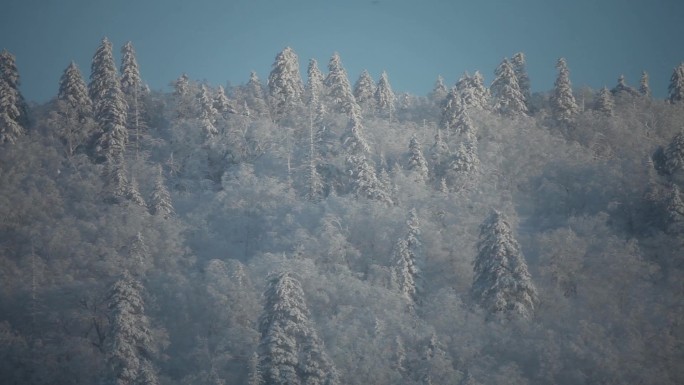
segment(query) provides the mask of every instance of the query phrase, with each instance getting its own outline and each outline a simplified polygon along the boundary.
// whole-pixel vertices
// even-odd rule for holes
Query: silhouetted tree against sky
[[[278,119],[291,112],[303,103],[304,89],[299,70],[299,63],[297,55],[291,47],[287,47],[277,55],[268,79],[268,85],[269,93],[272,103],[274,116]]]
[[[684,99],[684,61],[678,65],[678,66],[674,68],[670,81],[668,88],[669,96],[669,101],[674,104],[679,103]]]

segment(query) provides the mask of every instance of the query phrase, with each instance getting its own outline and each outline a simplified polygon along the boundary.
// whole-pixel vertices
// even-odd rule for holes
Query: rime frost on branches
[[[285,272],[270,275],[264,296],[264,309],[259,321],[259,332],[261,336],[259,347],[259,369],[266,385],[296,385],[303,384],[338,385],[339,381],[333,362],[328,357],[311,321],[301,284],[291,273]]]
[[[668,88],[669,96],[668,98],[671,103],[681,103],[684,99],[684,61],[678,65],[678,66],[674,68],[670,81]]]
[[[198,94],[197,97],[200,109],[199,114],[199,122],[202,129],[208,141],[216,137],[219,133],[215,125],[216,118],[219,112],[214,108],[214,103],[207,85],[202,85]]]
[[[443,76],[439,75],[429,96],[430,100],[431,100],[439,105],[446,97],[448,90],[444,83]]]
[[[166,217],[172,216],[174,214],[174,210],[169,192],[166,188],[161,165],[158,168],[158,173],[155,181],[155,185],[149,200],[149,207],[151,214]]]
[[[536,289],[533,284],[518,243],[514,238],[507,220],[500,212],[494,211],[491,215],[480,227],[480,234],[477,246],[477,255],[474,261],[474,278],[471,290],[472,298],[493,316],[500,312],[508,318],[529,318],[533,316],[538,301]]]
[[[80,71],[73,60],[63,73],[60,79],[60,83],[55,114],[57,115],[59,120],[57,133],[67,147],[67,154],[72,155],[77,147],[85,142],[91,134],[93,113],[92,107],[92,103],[88,94],[87,88]]]
[[[672,140],[668,145],[664,152],[665,160],[665,168],[667,172],[671,175],[679,172],[684,171],[684,131],[680,131],[679,133],[674,136]]]
[[[362,154],[370,152],[370,148],[363,134],[363,125],[361,121],[361,117],[358,115],[352,114],[349,119],[347,130],[341,139],[344,147],[349,154]]]
[[[504,116],[519,116],[528,114],[524,96],[521,91],[513,68],[508,59],[504,59],[495,71],[495,78],[491,86],[491,92],[495,99],[495,109]]]
[[[349,169],[349,173],[352,180],[352,189],[356,197],[360,197],[383,202],[389,205],[394,204],[390,194],[378,179],[375,168],[363,155],[352,155],[347,158],[347,162]]]
[[[531,95],[530,85],[530,81],[528,75],[526,67],[526,62],[524,53],[520,52],[514,55],[511,59],[511,63],[513,67],[520,90],[524,97],[525,102],[528,103]]]
[[[287,47],[277,55],[268,78],[268,88],[274,115],[279,120],[303,103],[304,90],[299,69],[298,57],[292,48]]]
[[[682,201],[680,191],[676,184],[672,183],[669,196],[666,203],[667,227],[668,232],[675,234],[681,234],[684,230],[684,204]]]
[[[371,76],[367,70],[363,70],[363,71],[355,83],[353,91],[353,95],[356,101],[360,106],[366,110],[370,110],[375,103],[375,85],[373,80]]]
[[[569,71],[566,62],[564,58],[559,58],[556,65],[558,72],[550,102],[551,102],[552,114],[557,121],[563,123],[572,123],[579,110],[572,92],[572,88],[569,77]]]
[[[643,70],[641,76],[640,80],[639,93],[643,96],[650,98],[652,93],[650,88],[649,81],[649,76],[647,72]]]
[[[415,135],[413,135],[410,140],[409,145],[409,155],[407,169],[412,172],[416,174],[419,182],[426,182],[429,178],[429,170],[427,162],[423,154],[422,145],[419,141]]]
[[[307,101],[310,108],[316,108],[319,104],[324,93],[324,77],[319,68],[316,59],[310,59],[309,64],[307,70],[307,87],[306,89],[308,97]]]
[[[613,116],[614,102],[612,94],[607,87],[603,87],[599,92],[596,97],[594,104],[594,109],[602,115],[605,116]]]
[[[219,115],[226,119],[229,114],[236,114],[237,110],[232,101],[228,98],[226,94],[223,86],[218,86],[218,87],[213,97],[213,108],[217,111]]]
[[[387,111],[390,117],[390,124],[391,120],[392,112],[394,108],[395,96],[392,90],[389,82],[387,73],[383,71],[375,89],[375,101],[377,108],[381,111]]]
[[[346,71],[342,65],[339,54],[336,51],[331,58],[328,65],[329,72],[325,80],[325,84],[327,88],[329,97],[333,105],[333,110],[350,115],[360,115],[360,108],[356,102],[353,95]]]
[[[15,56],[6,50],[3,50],[0,54],[0,143],[14,143],[18,138],[24,134],[27,121],[27,111],[25,103],[21,94],[18,88],[19,84],[19,75],[15,61]]]
[[[611,88],[611,93],[616,96],[621,95],[619,94],[624,94],[632,96],[638,96],[639,92],[632,87],[627,85],[624,75],[620,75],[618,79],[618,83],[612,90]]]
[[[482,110],[488,109],[489,105],[490,91],[485,87],[483,77],[477,70],[471,77],[467,72],[458,80],[455,87],[459,96],[463,101],[464,105],[469,109],[472,108]]]

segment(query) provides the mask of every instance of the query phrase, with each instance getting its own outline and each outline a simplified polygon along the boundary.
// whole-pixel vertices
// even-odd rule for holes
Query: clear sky
[[[59,77],[71,60],[75,60],[87,79],[90,72],[90,60],[102,37],[106,36],[114,43],[117,62],[120,48],[129,39],[135,45],[143,79],[154,89],[166,90],[170,82],[185,71],[192,79],[205,80],[214,85],[245,83],[252,69],[265,81],[276,53],[290,45],[299,56],[303,78],[309,58],[315,57],[324,73],[331,54],[338,51],[353,83],[363,69],[368,69],[376,81],[385,69],[395,91],[425,95],[440,73],[451,86],[464,71],[480,70],[489,85],[495,68],[503,58],[520,51],[526,53],[533,91],[544,91],[552,88],[555,77],[555,61],[560,56],[566,57],[574,86],[613,87],[619,74],[625,74],[628,84],[637,85],[642,68],[649,72],[654,95],[664,98],[673,67],[684,60],[684,0],[670,0],[343,0],[2,0],[0,7],[0,49],[5,48],[15,54],[22,79],[22,91],[27,99],[42,102],[56,95]]]

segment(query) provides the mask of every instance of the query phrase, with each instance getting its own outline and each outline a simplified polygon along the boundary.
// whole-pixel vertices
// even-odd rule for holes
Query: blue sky
[[[286,46],[291,46],[298,54],[304,75],[309,58],[315,57],[324,71],[331,53],[338,51],[353,83],[363,69],[368,69],[376,80],[385,69],[395,91],[425,95],[440,73],[452,85],[464,71],[481,70],[488,84],[492,79],[494,69],[502,59],[520,51],[526,54],[533,91],[551,90],[555,76],[554,62],[560,55],[567,58],[574,87],[586,85],[595,88],[614,85],[618,76],[624,74],[629,84],[637,85],[642,68],[649,72],[654,95],[663,98],[674,66],[684,60],[684,0],[576,0],[570,1],[540,0],[348,0],[344,1],[316,0],[4,0],[0,14],[0,48],[6,48],[16,55],[22,82],[22,91],[27,99],[42,102],[56,95],[59,77],[71,60],[75,60],[87,79],[90,71],[90,60],[102,37],[107,36],[113,43],[119,60],[119,48],[129,39],[135,45],[143,79],[154,89],[167,89],[169,83],[185,71],[192,79],[205,80],[214,85],[245,83],[252,69],[265,81],[275,55]]]

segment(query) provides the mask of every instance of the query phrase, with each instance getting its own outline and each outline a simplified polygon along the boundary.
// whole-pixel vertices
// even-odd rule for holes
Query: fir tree
[[[679,133],[675,135],[664,151],[665,165],[665,169],[667,173],[671,175],[675,174],[684,170],[684,131],[680,131]]]
[[[572,92],[572,88],[569,77],[569,71],[566,62],[564,58],[559,58],[556,65],[558,73],[554,86],[553,93],[551,97],[551,103],[552,115],[556,121],[565,124],[572,123],[578,112],[578,107]]]
[[[227,118],[228,114],[236,114],[237,110],[229,98],[227,97],[223,86],[218,86],[217,90],[213,97],[213,107],[223,118]]]
[[[250,74],[250,78],[245,86],[244,95],[244,100],[246,105],[253,115],[260,116],[267,116],[269,112],[266,100],[264,88],[256,72],[252,71]]]
[[[409,147],[409,154],[408,165],[407,169],[415,173],[417,177],[417,181],[425,183],[428,179],[429,168],[422,151],[422,146],[415,135],[413,135],[410,140]]]
[[[668,88],[669,96],[669,101],[674,104],[684,101],[684,62],[682,62],[674,69],[670,81]]]
[[[270,385],[326,384],[335,385],[339,383],[333,363],[327,356],[322,342],[318,337],[310,319],[300,282],[290,273],[284,272],[270,275],[267,288],[264,294],[264,310],[259,320],[259,331],[261,338],[259,347],[260,357],[259,368],[264,378],[264,383]]]
[[[143,383],[157,383],[156,373],[149,359],[156,354],[158,350],[155,345],[153,338],[149,320],[145,314],[145,306],[142,296],[143,286],[128,273],[124,272],[120,279],[110,289],[107,300],[110,322],[110,327],[107,340],[106,351],[108,374],[105,383],[115,385],[129,385]]]
[[[304,91],[299,69],[298,57],[292,48],[287,47],[277,55],[268,79],[268,88],[273,107],[273,114],[278,120],[295,109],[302,103]]]
[[[367,110],[371,109],[374,104],[375,90],[375,85],[371,76],[367,70],[363,70],[362,74],[360,76],[356,82],[353,91],[353,95],[356,101],[359,105]]]
[[[206,85],[202,85],[198,94],[197,97],[200,109],[199,120],[200,125],[205,134],[207,140],[211,140],[216,137],[219,133],[215,125],[215,123],[218,112],[214,107],[213,99],[212,99],[208,88]]]
[[[356,156],[352,155],[347,158],[347,162],[349,167],[349,173],[352,179],[352,189],[356,197],[362,197],[367,199],[380,201],[392,206],[393,201],[389,192],[384,189],[377,176],[375,169],[363,155]]]
[[[317,165],[319,160],[318,153],[316,146],[318,139],[313,127],[313,122],[311,122],[309,129],[309,150],[307,170],[306,180],[307,186],[306,199],[312,202],[316,202],[323,198],[324,194],[324,185],[323,180],[317,169]]]
[[[262,374],[259,367],[259,355],[255,352],[250,359],[249,364],[249,369],[248,376],[247,385],[263,385],[264,383],[263,379]]]
[[[478,169],[480,164],[477,152],[477,139],[471,132],[464,134],[458,148],[454,154],[449,169],[458,173],[471,173]]]
[[[445,168],[448,164],[450,156],[449,148],[442,135],[442,131],[438,129],[435,135],[435,141],[430,150],[431,158],[433,166],[433,175],[435,176],[434,180],[439,180],[443,178],[445,170]]]
[[[352,114],[349,119],[347,130],[341,139],[344,147],[349,154],[362,154],[370,152],[370,148],[364,136],[363,132],[364,128],[359,115]]]
[[[599,92],[596,97],[594,104],[594,109],[602,115],[605,116],[612,116],[613,114],[614,104],[613,97],[611,93],[607,87],[603,87]]]
[[[642,71],[640,82],[639,93],[643,96],[650,98],[651,96],[651,91],[649,83],[649,76],[647,72],[646,71]]]
[[[0,54],[0,143],[14,143],[21,136],[25,133],[25,127],[27,123],[27,109],[22,96],[18,89],[19,83],[19,76],[15,61],[14,55],[4,49]]]
[[[328,65],[329,72],[325,80],[325,85],[328,91],[328,95],[333,105],[333,110],[347,114],[350,116],[355,115],[360,116],[360,109],[354,98],[349,82],[346,71],[342,65],[339,54],[336,51],[331,58]]]
[[[441,120],[440,127],[448,132],[452,132],[458,121],[459,116],[459,112],[463,107],[463,103],[457,88],[452,88],[448,93],[442,107]]]
[[[174,210],[169,192],[165,186],[161,164],[158,169],[157,179],[156,177],[155,185],[149,200],[150,206],[149,207],[151,214],[166,217],[172,216],[174,214]]]
[[[667,231],[673,234],[681,234],[684,230],[684,204],[682,201],[680,192],[678,187],[676,184],[672,183],[669,196],[666,204],[667,224]]]
[[[503,313],[506,317],[513,318],[517,317],[530,318],[533,314],[538,301],[536,289],[533,284],[518,243],[514,238],[507,220],[501,213],[494,211],[491,215],[480,227],[480,234],[477,246],[478,253],[474,261],[474,278],[471,290],[472,298],[492,315]]]
[[[383,71],[379,80],[376,87],[375,96],[375,100],[377,107],[380,111],[387,111],[389,115],[390,124],[391,124],[392,114],[394,107],[395,96],[391,88],[388,78],[387,73]]]
[[[115,157],[108,155],[106,159],[104,171],[104,190],[105,201],[112,203],[121,203],[127,198],[129,191],[129,184],[124,159],[122,154]]]
[[[142,270],[149,262],[150,257],[150,253],[149,249],[141,232],[139,231],[136,235],[131,242],[131,244],[128,255],[131,265],[138,269],[131,268],[129,271],[133,271],[133,275],[138,275],[143,272]]]
[[[139,191],[139,188],[136,177],[131,177],[129,182],[126,187],[126,192],[125,197],[132,203],[142,207],[146,207],[146,204],[142,196]]]
[[[621,95],[619,94],[624,94],[632,96],[638,96],[639,92],[635,89],[634,88],[627,85],[625,80],[624,75],[620,75],[618,79],[618,83],[611,91],[612,94],[616,96]]]
[[[174,96],[179,97],[184,97],[189,95],[190,89],[189,78],[187,74],[183,73],[178,79],[173,82]]]
[[[116,158],[124,152],[128,136],[126,125],[128,107],[121,89],[117,71],[112,52],[112,44],[104,37],[93,58],[91,66],[91,81],[89,85],[89,94],[94,105],[95,116],[100,132],[96,142],[96,154],[101,158],[111,157]]]
[[[440,74],[435,82],[435,83],[432,91],[429,96],[430,100],[431,100],[439,106],[446,97],[448,90],[444,83],[443,77]]]
[[[311,108],[315,109],[319,104],[323,95],[324,89],[324,77],[319,68],[316,59],[310,59],[307,71],[307,83],[308,103]]]
[[[491,90],[496,102],[495,107],[499,113],[508,116],[512,116],[527,115],[527,109],[524,97],[521,91],[516,78],[515,73],[508,59],[504,59],[494,72],[496,76],[491,86]]]
[[[520,52],[514,55],[511,59],[511,63],[513,67],[514,71],[520,90],[524,97],[525,102],[529,104],[530,96],[531,96],[530,83],[526,67],[526,62],[524,53]]]
[[[123,92],[128,106],[127,117],[127,128],[131,131],[135,138],[135,143],[136,157],[138,157],[140,150],[140,142],[147,127],[145,119],[144,107],[142,98],[146,93],[146,89],[142,82],[137,61],[132,43],[129,41],[122,47],[121,78],[120,80],[122,92]]]
[[[55,114],[56,114],[58,122],[58,134],[67,147],[67,153],[70,157],[79,145],[84,144],[88,138],[92,134],[93,122],[93,116],[92,103],[88,94],[86,85],[76,64],[72,61],[62,74],[60,81]]]

